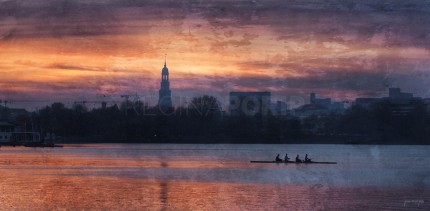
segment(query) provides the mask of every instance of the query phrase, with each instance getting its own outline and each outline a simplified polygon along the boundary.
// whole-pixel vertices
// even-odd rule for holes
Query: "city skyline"
[[[274,97],[292,96],[306,98],[312,92],[338,100],[350,100],[360,97],[377,97],[384,96],[388,87],[398,87],[422,97],[430,97],[428,61],[430,43],[429,30],[425,25],[429,23],[429,3],[421,1],[395,2],[389,1],[362,1],[355,3],[348,1],[331,1],[327,3],[311,1],[208,1],[102,1],[56,1],[38,0],[33,2],[11,1],[0,3],[0,56],[1,91],[0,99],[14,101],[45,102],[85,100],[106,100],[103,96],[119,96],[123,94],[136,93],[141,96],[158,97],[160,65],[165,54],[169,56],[169,66],[172,72],[171,81],[172,97],[190,97],[206,94],[225,99],[230,91],[270,91]]]

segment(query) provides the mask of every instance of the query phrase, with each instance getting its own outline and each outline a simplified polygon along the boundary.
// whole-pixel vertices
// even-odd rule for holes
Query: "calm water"
[[[67,145],[63,148],[46,148],[4,147],[0,148],[0,210],[18,209],[23,210],[67,209],[138,210],[430,210],[430,146],[366,146],[344,145],[185,145],[163,144],[87,144],[82,145]],[[338,165],[252,164],[249,160],[273,160],[278,153],[283,157],[287,151],[293,159],[298,152],[301,156],[307,153],[316,161],[336,161]]]

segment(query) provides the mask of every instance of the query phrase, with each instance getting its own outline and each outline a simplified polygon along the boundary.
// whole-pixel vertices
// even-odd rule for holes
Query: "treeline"
[[[141,102],[126,101],[118,105],[88,110],[84,105],[78,104],[68,109],[61,103],[55,103],[32,114],[31,121],[34,127],[43,134],[52,133],[62,137],[62,141],[93,142],[122,142],[171,143],[368,143],[387,143],[409,143],[430,144],[430,118],[425,105],[421,103],[414,104],[412,108],[406,113],[396,113],[392,104],[385,102],[376,105],[368,109],[361,107],[353,106],[342,114],[332,114],[324,116],[311,116],[301,120],[291,115],[283,116],[263,115],[247,116],[229,116],[222,113],[216,98],[209,96],[195,97],[188,107],[168,108],[150,107]]]
[[[369,108],[365,108],[358,106],[353,106],[347,110],[342,114],[332,114],[327,116],[319,117],[313,116],[308,118],[303,121],[303,128],[306,134],[319,135],[325,137],[332,137],[336,139],[344,138],[347,143],[371,144],[375,143],[384,144],[430,144],[430,115],[428,112],[427,107],[423,102],[419,101],[408,104],[399,104],[393,103],[387,100],[373,105]]]

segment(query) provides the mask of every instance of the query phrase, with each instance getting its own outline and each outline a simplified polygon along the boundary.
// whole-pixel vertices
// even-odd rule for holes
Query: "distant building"
[[[286,103],[282,101],[277,101],[274,103],[272,103],[271,109],[272,115],[279,116],[286,116],[288,113],[288,107]]]
[[[340,113],[344,111],[345,107],[344,102],[333,102],[331,98],[316,98],[316,94],[314,93],[310,93],[310,103],[302,106],[294,110],[294,115],[302,119],[305,118],[312,116],[325,116],[330,114],[331,113]]]
[[[410,112],[415,108],[416,108],[417,104],[424,103],[425,103],[422,98],[418,97],[414,97],[412,93],[409,93],[401,92],[400,88],[390,88],[389,91],[389,95],[388,100],[392,106],[391,107],[391,112],[395,114],[396,115],[404,115]]]
[[[40,142],[41,138],[40,134],[39,132],[27,131],[23,131],[21,127],[6,121],[0,121],[0,143],[3,143],[20,145],[33,142]]]
[[[342,112],[344,111],[347,104],[346,102],[332,102],[330,106],[329,105],[329,110],[337,112]]]
[[[369,108],[373,105],[382,101],[384,99],[382,98],[356,98],[355,103],[354,101],[353,105],[360,106],[364,108]]]
[[[331,106],[332,102],[331,103],[331,98],[322,98],[320,99],[316,98],[316,94],[314,93],[310,93],[310,104],[318,105],[323,106],[327,108],[329,108]]]
[[[8,122],[2,121],[0,121],[0,142],[9,142],[12,135],[15,130],[15,125]]]
[[[407,93],[401,92],[401,89],[399,88],[389,88],[389,98],[394,99],[410,99],[414,98],[412,93]]]
[[[345,106],[343,102],[333,102],[331,98],[316,98],[316,94],[314,93],[310,93],[310,104],[312,105],[316,105],[325,107],[327,110],[335,112],[343,112],[343,111],[345,108]]]
[[[414,97],[412,93],[407,93],[401,92],[401,88],[389,88],[389,95],[388,97],[378,98],[357,98],[355,101],[354,105],[361,106],[365,108],[368,108],[373,105],[384,101],[393,103],[406,104],[411,103],[409,102],[414,102],[422,100],[421,98]]]
[[[0,120],[2,120],[10,122],[15,122],[18,117],[21,116],[26,116],[30,113],[24,109],[20,108],[13,108],[5,107],[0,105]]]
[[[321,105],[312,104],[308,104],[301,106],[294,110],[294,115],[302,119],[312,116],[318,116],[318,117],[322,116],[326,116],[330,114],[330,110],[325,107]]]
[[[422,98],[418,97],[414,97],[412,93],[408,93],[402,92],[400,88],[389,88],[389,93],[388,97],[376,98],[357,98],[354,105],[359,106],[366,108],[371,108],[373,105],[384,102],[389,103],[390,107],[389,108],[392,113],[396,115],[404,115],[410,112],[415,108],[418,103],[425,103]]]
[[[261,115],[263,116],[268,115],[270,109],[271,101],[271,92],[230,92],[229,96],[230,98],[230,103],[229,107],[231,115],[236,116],[244,115],[245,116],[250,116]]]
[[[162,75],[161,84],[159,92],[159,96],[158,105],[162,107],[172,107],[171,94],[169,78],[169,73],[168,69],[166,65],[166,58],[165,60],[164,66],[162,69]]]

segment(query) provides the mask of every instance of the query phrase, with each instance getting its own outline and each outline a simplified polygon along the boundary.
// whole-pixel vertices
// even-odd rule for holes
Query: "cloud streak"
[[[0,14],[2,28],[9,26],[8,32],[24,36],[87,36],[123,33],[144,33],[154,25],[164,25],[170,28],[180,27],[188,14],[205,19],[213,28],[220,29],[228,27],[242,28],[259,25],[267,26],[279,34],[278,39],[292,38],[305,39],[310,35],[317,35],[325,39],[335,41],[352,41],[359,42],[370,39],[376,35],[382,36],[386,45],[413,44],[420,46],[429,44],[428,27],[421,27],[430,23],[430,2],[414,0],[405,2],[381,1],[366,0],[357,2],[351,1],[320,1],[306,0],[278,1],[272,0],[206,1],[191,0],[175,1],[164,0],[120,1],[113,0],[99,1],[59,1],[47,0],[17,1],[4,1],[0,3]],[[355,37],[351,39],[347,39],[348,34]]]

